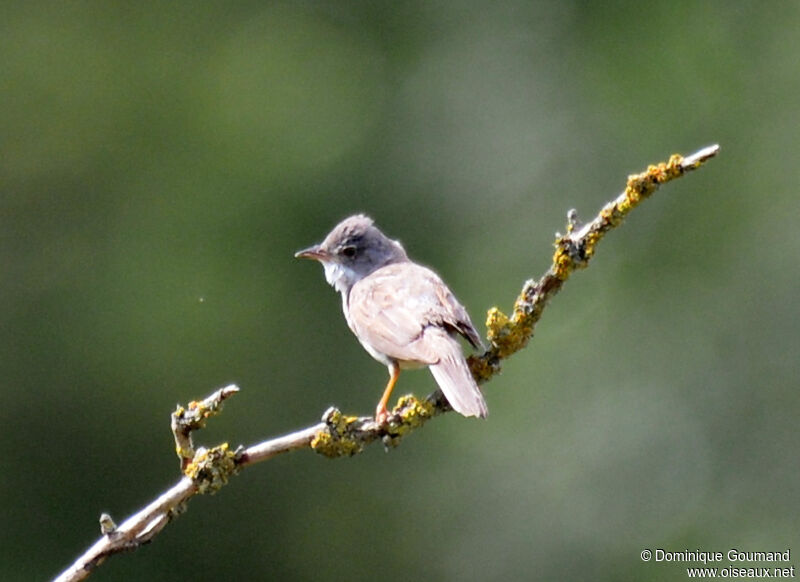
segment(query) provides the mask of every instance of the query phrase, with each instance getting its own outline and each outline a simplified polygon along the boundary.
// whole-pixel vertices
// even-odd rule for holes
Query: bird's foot
[[[386,424],[389,414],[389,413],[385,405],[381,406],[379,405],[376,410],[375,415],[375,421],[378,425],[382,425]]]

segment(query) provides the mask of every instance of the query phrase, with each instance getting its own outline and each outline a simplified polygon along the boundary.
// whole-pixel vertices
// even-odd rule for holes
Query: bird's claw
[[[388,410],[384,407],[380,407],[376,409],[375,418],[375,422],[380,426],[386,425],[388,418],[389,414]]]

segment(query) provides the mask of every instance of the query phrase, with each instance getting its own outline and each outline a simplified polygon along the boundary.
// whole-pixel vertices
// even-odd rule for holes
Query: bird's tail
[[[441,344],[448,343],[446,350],[442,344],[437,351],[440,356],[439,362],[429,366],[431,372],[448,401],[454,410],[467,417],[474,416],[485,419],[488,414],[488,408],[481,391],[474,379],[468,366],[457,340],[451,337],[447,336]]]

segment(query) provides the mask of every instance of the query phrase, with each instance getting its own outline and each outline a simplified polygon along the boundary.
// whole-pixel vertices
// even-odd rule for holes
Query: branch
[[[246,448],[231,450],[227,442],[210,449],[195,447],[190,433],[203,427],[207,418],[219,413],[225,400],[240,390],[233,385],[220,389],[202,401],[192,402],[186,407],[179,406],[173,414],[171,425],[183,475],[179,481],[146,507],[116,526],[110,516],[103,514],[100,519],[102,536],[71,566],[56,578],[56,582],[72,582],[84,579],[110,555],[137,548],[153,539],[184,507],[186,502],[196,494],[215,493],[244,467],[296,449],[309,448],[328,457],[352,456],[374,441],[381,440],[386,448],[396,446],[404,436],[434,417],[451,409],[439,390],[422,400],[410,395],[401,397],[385,423],[380,425],[371,417],[346,416],[336,408],[329,408],[324,414],[321,422],[285,436],[277,437]],[[574,209],[569,212],[566,235],[557,234],[552,265],[538,281],[528,280],[517,299],[510,318],[495,307],[489,310],[486,322],[490,347],[484,354],[469,357],[469,364],[476,380],[482,383],[491,379],[500,369],[501,362],[527,345],[546,305],[575,271],[586,267],[606,233],[620,225],[626,216],[661,185],[699,167],[719,152],[719,146],[713,144],[687,157],[673,155],[668,162],[649,167],[645,172],[629,176],[625,191],[603,207],[593,221],[581,224]]]
[[[486,324],[491,348],[481,356],[470,358],[470,365],[474,376],[481,381],[486,381],[499,371],[501,361],[527,345],[546,305],[575,271],[586,267],[595,252],[597,245],[607,232],[620,225],[625,217],[637,206],[656,191],[659,186],[698,168],[718,153],[719,145],[713,145],[702,149],[687,157],[673,155],[668,162],[648,167],[645,172],[629,176],[625,191],[614,200],[605,205],[590,223],[581,224],[574,209],[568,212],[567,235],[556,234],[555,245],[556,249],[551,267],[538,281],[528,280],[524,285],[516,301],[510,318],[495,307],[489,310]]]

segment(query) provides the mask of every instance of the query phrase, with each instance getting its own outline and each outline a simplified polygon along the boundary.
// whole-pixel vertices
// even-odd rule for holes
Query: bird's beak
[[[305,249],[299,251],[294,254],[295,258],[304,258],[316,260],[321,261],[327,259],[329,255],[321,246],[317,244]]]

